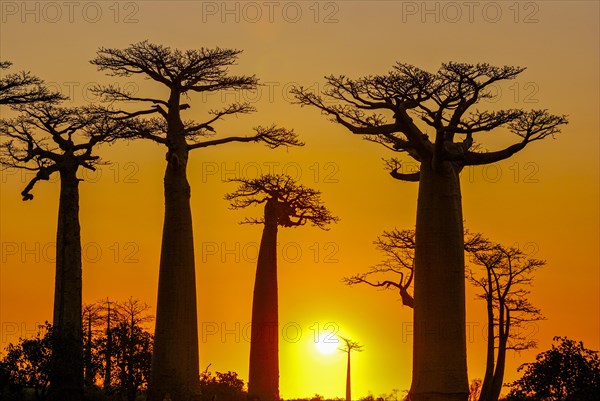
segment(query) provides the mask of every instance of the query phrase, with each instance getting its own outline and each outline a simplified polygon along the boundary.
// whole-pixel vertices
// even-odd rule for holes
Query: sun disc
[[[332,333],[325,333],[320,335],[318,340],[315,344],[316,348],[321,354],[328,355],[332,354],[336,351],[339,346],[339,339]]]

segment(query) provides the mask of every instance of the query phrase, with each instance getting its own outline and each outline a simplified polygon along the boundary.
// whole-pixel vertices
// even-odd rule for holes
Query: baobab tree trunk
[[[162,401],[169,396],[172,401],[188,401],[198,399],[200,395],[196,290],[192,222],[190,203],[191,191],[186,174],[188,151],[183,137],[175,135],[168,135],[170,143],[167,159],[167,166],[164,178],[165,212],[161,251],[154,347],[148,401]],[[175,122],[168,127],[176,132],[183,126]]]
[[[421,164],[417,210],[415,262],[413,369],[413,375],[410,396],[412,401],[466,401],[469,396],[466,357],[464,246],[464,240],[459,173],[460,169],[448,162],[442,162],[440,166],[434,169],[430,160],[423,160]]]
[[[348,350],[347,367],[346,389],[346,401],[350,401],[352,400],[351,395],[351,355],[350,357],[351,352],[352,351]]]
[[[83,396],[83,354],[82,331],[82,274],[78,184],[80,180],[76,177],[77,165],[66,167],[60,171],[60,194],[58,218],[56,248],[56,268],[53,321],[53,350],[51,382],[51,399],[59,401],[81,401]]]
[[[262,401],[268,401],[279,400],[278,334],[278,296],[277,273],[277,233],[278,229],[276,200],[270,198],[265,205],[265,222],[260,245],[253,297],[250,353],[249,376],[248,390],[249,396]]]

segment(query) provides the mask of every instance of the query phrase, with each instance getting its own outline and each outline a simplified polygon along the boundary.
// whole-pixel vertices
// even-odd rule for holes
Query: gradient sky
[[[265,85],[255,93],[191,96],[186,118],[204,119],[207,110],[237,100],[253,102],[259,112],[231,119],[215,127],[220,135],[247,134],[254,125],[274,123],[295,129],[306,143],[305,148],[269,150],[258,144],[234,144],[193,151],[188,171],[191,184],[197,270],[201,370],[235,371],[247,380],[249,345],[245,326],[249,323],[257,244],[262,228],[236,224],[246,216],[259,214],[262,210],[229,211],[222,195],[235,188],[221,180],[238,175],[255,176],[257,171],[289,174],[322,191],[325,202],[342,220],[327,233],[312,227],[280,230],[279,268],[281,396],[287,398],[320,394],[330,397],[344,395],[345,358],[341,353],[323,357],[313,345],[315,335],[334,330],[365,345],[364,352],[353,355],[353,395],[377,394],[410,387],[412,310],[402,307],[397,293],[342,285],[340,278],[363,271],[381,259],[371,243],[383,230],[413,228],[415,220],[417,185],[392,180],[384,170],[381,158],[391,156],[383,147],[362,141],[313,110],[292,105],[287,90],[295,83],[322,89],[324,74],[345,74],[352,77],[384,73],[398,60],[434,71],[444,61],[477,62],[527,66],[520,78],[500,88],[499,100],[479,107],[548,108],[552,113],[569,115],[570,123],[557,138],[534,143],[514,158],[486,168],[466,169],[462,175],[465,226],[505,245],[518,245],[549,263],[536,276],[531,298],[548,319],[527,328],[527,334],[539,340],[539,349],[508,355],[506,382],[519,378],[516,368],[550,346],[554,335],[567,335],[593,349],[600,348],[599,252],[599,116],[599,7],[596,1],[478,2],[345,1],[251,2],[149,1],[131,2],[25,2],[1,1],[0,59],[14,62],[13,70],[28,69],[73,99],[70,104],[79,105],[95,100],[85,89],[96,83],[126,83],[146,95],[164,95],[161,87],[137,77],[120,79],[105,76],[88,63],[99,46],[121,48],[144,39],[182,49],[219,46],[245,50],[232,72],[257,75]],[[80,186],[85,303],[108,297],[118,301],[133,296],[155,306],[163,212],[162,183],[165,149],[148,142],[134,142],[100,148],[99,155],[113,164],[101,166],[96,174],[86,173]],[[31,175],[2,171],[1,194],[0,348],[34,331],[35,323],[52,319],[54,247],[58,197],[57,179],[36,185],[34,201],[22,202],[19,194]],[[470,287],[466,298],[469,327],[468,360],[470,379],[483,377],[485,352],[485,309]],[[495,149],[516,139],[500,131],[479,136],[484,148]]]

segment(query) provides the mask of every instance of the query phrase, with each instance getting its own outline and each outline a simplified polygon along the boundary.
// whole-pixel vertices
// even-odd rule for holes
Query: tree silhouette
[[[480,288],[483,292],[478,296],[486,302],[488,333],[486,365],[486,369],[481,389],[480,401],[498,401],[503,384],[507,349],[520,351],[536,347],[536,342],[525,335],[523,330],[527,322],[543,320],[540,310],[532,305],[527,298],[530,292],[527,288],[531,287],[533,279],[532,275],[535,270],[545,265],[546,261],[530,258],[518,249],[489,243],[489,245],[471,254],[471,259],[474,264],[481,267],[482,272],[469,271],[467,277],[472,284]]]
[[[394,230],[386,231],[373,242],[377,250],[381,251],[385,257],[380,263],[370,268],[367,272],[341,279],[346,285],[365,284],[375,287],[381,287],[387,289],[397,289],[404,305],[414,309],[414,298],[412,294],[412,285],[414,277],[415,230]],[[488,242],[479,234],[473,234],[466,232],[464,245],[467,252],[473,252],[487,247]]]
[[[277,246],[278,227],[297,227],[310,223],[318,228],[326,229],[326,225],[338,221],[322,203],[319,191],[295,183],[291,177],[284,175],[266,175],[255,179],[239,179],[229,180],[240,184],[237,190],[226,195],[225,199],[231,202],[231,207],[235,209],[264,204],[264,215],[259,218],[246,218],[243,223],[264,225],[259,251],[253,297],[248,394],[262,401],[279,400],[278,331]]]
[[[131,297],[123,302],[116,303],[114,307],[116,320],[110,331],[110,335],[112,343],[111,361],[115,371],[111,378],[110,388],[115,392],[123,396],[129,401],[134,401],[140,392],[145,388],[150,376],[153,336],[144,329],[142,325],[153,320],[153,316],[148,314],[150,307],[145,303]]]
[[[7,347],[5,356],[0,363],[1,369],[7,375],[8,383],[12,386],[20,390],[29,388],[34,390],[34,396],[36,400],[46,400],[50,393],[49,384],[52,373],[52,325],[47,322],[43,325],[38,326],[38,331],[34,338],[20,338],[16,345],[11,344]]]
[[[94,339],[99,331],[98,327],[102,319],[102,309],[100,305],[96,303],[90,304],[82,304],[82,322],[83,338],[84,360],[84,383],[85,387],[89,387],[93,386],[100,371],[102,365],[100,359],[97,354],[97,345]]]
[[[347,366],[346,389],[346,401],[352,401],[351,394],[351,352],[355,351],[356,352],[363,352],[363,346],[356,342],[344,337],[340,337],[344,343],[343,347],[339,348],[340,351],[347,353]]]
[[[221,110],[211,110],[205,122],[184,121],[181,112],[191,107],[180,98],[190,93],[227,90],[252,89],[258,85],[254,76],[230,76],[227,69],[235,63],[240,51],[220,48],[181,51],[143,41],[122,50],[101,48],[91,63],[110,75],[123,77],[139,75],[161,84],[168,92],[165,98],[141,97],[114,86],[97,87],[95,92],[111,103],[115,101],[145,105],[134,111],[115,110],[113,116],[137,131],[139,138],[148,139],[165,146],[167,165],[164,178],[165,212],[161,251],[154,351],[151,383],[148,396],[148,401],[162,401],[166,395],[178,400],[186,400],[199,397],[199,365],[197,315],[192,220],[190,206],[191,189],[187,179],[187,161],[191,150],[235,142],[262,142],[271,148],[301,144],[293,131],[275,127],[256,127],[252,136],[233,136],[209,139],[215,131],[212,125],[227,116],[249,113],[255,109],[247,103],[230,105]]]
[[[506,399],[508,401],[527,400],[538,401],[545,400],[592,401],[597,400],[600,393],[600,359],[597,351],[586,349],[582,343],[563,337],[554,337],[554,341],[558,344],[553,344],[550,350],[538,354],[535,362],[522,365],[518,370],[525,370],[523,377],[510,385],[512,389]]]
[[[61,401],[81,400],[83,388],[82,308],[82,275],[79,209],[79,179],[77,173],[80,167],[93,170],[100,159],[92,153],[96,145],[114,141],[126,132],[114,124],[100,109],[88,107],[84,108],[67,108],[51,103],[32,103],[13,107],[21,114],[17,118],[0,120],[0,136],[3,141],[0,145],[0,163],[3,168],[16,168],[37,172],[21,193],[24,201],[33,199],[32,191],[37,182],[49,179],[52,174],[58,173],[60,178],[60,194],[56,246],[56,270],[53,327],[54,334],[53,365],[51,381],[52,396]]]
[[[322,94],[314,94],[307,88],[297,87],[292,90],[299,104],[316,107],[354,134],[362,136],[395,152],[404,152],[419,163],[419,172],[401,171],[401,160],[395,159],[387,160],[391,176],[399,180],[419,183],[417,207],[414,279],[415,292],[414,309],[413,376],[410,393],[411,400],[467,400],[469,394],[466,359],[465,287],[463,223],[459,174],[465,166],[489,164],[511,157],[531,143],[560,133],[560,126],[567,123],[566,117],[553,115],[544,110],[512,110],[482,111],[474,108],[481,100],[493,97],[490,86],[496,82],[515,79],[525,68],[449,62],[445,64],[434,74],[408,64],[398,63],[388,74],[352,79],[345,76],[326,76],[327,87]],[[501,150],[484,152],[475,145],[474,135],[505,127],[519,137],[519,141]],[[423,123],[419,126],[412,118],[417,118]]]
[[[29,72],[23,71],[19,73],[10,73],[5,75],[0,78],[0,105],[11,105],[28,104],[36,102],[53,102],[63,99],[62,95],[50,91],[41,79],[34,76]],[[7,61],[0,61],[0,71],[7,69],[13,64]]]

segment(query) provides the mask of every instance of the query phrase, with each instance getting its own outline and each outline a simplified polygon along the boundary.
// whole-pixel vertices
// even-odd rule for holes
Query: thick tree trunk
[[[53,350],[51,384],[51,399],[59,401],[81,401],[83,396],[83,354],[82,331],[82,275],[78,185],[79,181],[76,176],[77,166],[60,170],[60,195],[56,247],[56,268],[53,325]]]
[[[198,399],[200,394],[196,291],[194,249],[190,201],[191,191],[186,174],[188,151],[183,136],[172,136],[167,157],[167,166],[164,178],[165,210],[160,263],[154,347],[148,401],[162,401],[169,398],[174,401],[188,401]],[[176,131],[182,127],[170,127]]]
[[[417,211],[414,292],[414,331],[413,354],[413,375],[410,393],[411,401],[466,401],[469,396],[466,357],[464,246],[464,239],[459,174],[458,168],[445,161],[439,168],[434,170],[430,160],[424,160],[421,164]]]
[[[276,201],[269,200],[265,206],[265,222],[259,251],[253,298],[251,336],[249,374],[248,392],[250,397],[262,401],[268,401],[279,400],[278,334],[278,296],[277,273],[277,220]]]
[[[351,395],[351,355],[350,357],[351,352],[352,351],[348,350],[347,363],[347,368],[346,389],[346,401],[350,401],[352,400]]]

